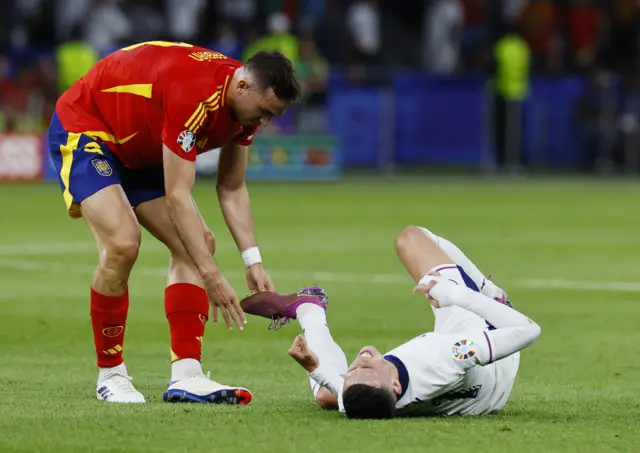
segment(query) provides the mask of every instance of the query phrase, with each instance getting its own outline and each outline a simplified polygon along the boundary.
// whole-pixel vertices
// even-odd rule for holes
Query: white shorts
[[[516,379],[520,360],[520,353],[516,353],[485,367],[481,378],[486,386],[493,384],[493,390],[475,405],[471,408],[471,414],[489,413],[501,410],[507,402]],[[435,324],[434,331],[441,333],[455,333],[476,330],[484,330],[488,328],[486,321],[474,313],[459,307],[454,306],[438,309],[434,308]],[[448,256],[452,258],[454,264],[460,267],[475,284],[479,288],[481,288],[485,277],[476,266],[460,249],[447,239],[438,236],[426,229],[420,228],[435,242],[439,245]]]
[[[455,306],[438,309],[432,307],[435,318],[435,322],[434,331],[440,333],[455,333],[463,331],[482,329],[488,328],[485,320],[470,311]],[[425,228],[420,227],[423,232],[431,239],[439,245],[448,256],[452,258],[454,264],[458,265],[477,286],[479,289],[482,285],[484,277],[477,268],[464,254],[460,249],[451,242],[444,238],[438,236]]]

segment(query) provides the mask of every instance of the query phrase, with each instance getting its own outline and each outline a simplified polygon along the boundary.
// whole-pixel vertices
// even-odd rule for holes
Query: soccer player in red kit
[[[301,92],[290,61],[278,52],[259,52],[243,64],[211,50],[182,43],[157,41],[138,44],[120,50],[103,59],[59,98],[48,133],[48,149],[58,174],[69,216],[84,219],[97,244],[100,259],[91,284],[91,317],[99,371],[96,390],[98,400],[125,403],[144,403],[144,396],[133,387],[122,357],[129,298],[128,281],[139,251],[142,226],[165,245],[171,253],[165,297],[165,310],[170,329],[172,372],[164,401],[246,404],[253,398],[247,389],[219,384],[203,374],[200,362],[203,337],[211,303],[216,324],[219,308],[229,331],[233,321],[241,331],[246,320],[235,294],[213,258],[215,240],[198,211],[192,197],[197,153],[221,147],[216,191],[225,220],[245,262],[248,287],[252,293],[274,288],[264,269],[256,240],[248,191],[245,182],[248,148],[258,127],[284,112]]]

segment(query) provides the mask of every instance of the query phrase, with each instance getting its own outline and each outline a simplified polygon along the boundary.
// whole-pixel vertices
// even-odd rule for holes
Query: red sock
[[[202,342],[208,317],[209,305],[208,297],[205,290],[195,285],[186,283],[178,283],[167,287],[165,291],[165,311],[170,327],[171,361],[189,358],[201,361]]]
[[[91,288],[91,304],[90,315],[91,315],[97,358],[97,365],[102,368],[107,367],[113,367],[123,363],[123,349],[126,319],[129,306],[128,290],[123,295],[114,297],[102,295]]]

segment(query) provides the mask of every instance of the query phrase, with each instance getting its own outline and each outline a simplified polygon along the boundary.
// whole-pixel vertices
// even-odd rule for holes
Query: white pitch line
[[[290,270],[269,270],[270,277],[277,279],[284,279],[294,281],[314,281],[357,283],[374,283],[411,284],[411,279],[407,276],[399,274],[359,274],[326,272],[322,271],[314,272],[305,272]],[[0,268],[29,272],[61,272],[79,274],[92,274],[96,269],[92,266],[76,265],[59,262],[47,262],[23,260],[12,260],[0,259]],[[155,277],[165,277],[167,273],[167,267],[134,266],[133,274]],[[223,275],[233,278],[245,277],[245,272],[237,270],[226,270]]]
[[[93,243],[87,242],[55,242],[51,243],[36,243],[24,244],[4,245],[0,246],[0,256],[37,256],[63,254],[80,254],[92,252],[96,252],[96,247]]]
[[[520,285],[529,288],[578,290],[593,291],[637,292],[640,291],[640,282],[634,282],[586,281],[572,281],[561,279],[527,279],[518,281]]]
[[[400,284],[409,286],[413,283],[408,276],[401,274],[368,274],[340,273],[324,271],[313,271],[307,272],[291,270],[269,270],[270,275],[276,280],[294,281],[300,284],[313,284],[323,282],[379,284]],[[584,291],[640,292],[640,283],[634,282],[617,282],[577,281],[562,279],[516,279],[510,282],[510,286],[524,288],[569,290]],[[29,272],[41,272],[85,274],[91,275],[95,268],[91,266],[74,265],[58,262],[45,262],[22,260],[0,260],[0,268]],[[152,277],[166,277],[167,268],[163,267],[151,267],[141,266],[134,268],[133,274]],[[244,278],[244,271],[230,270],[223,273],[230,278]]]
[[[76,255],[97,254],[96,246],[90,242],[63,242],[57,243],[54,242],[50,243],[38,243],[7,245],[0,245],[0,257],[44,256],[67,255],[72,254]],[[271,247],[262,247],[263,253],[353,253],[370,249],[365,244],[364,246],[350,245],[343,246],[339,244],[331,245],[321,245],[315,246],[307,244],[302,246],[288,245]],[[168,253],[168,250],[160,243],[153,241],[143,241],[141,245],[141,253]],[[216,246],[216,252],[227,253],[239,253],[234,243],[218,243]]]
[[[626,235],[618,236],[569,237],[564,234],[554,238],[542,238],[524,234],[520,236],[501,238],[487,237],[479,239],[476,243],[488,246],[499,246],[508,247],[516,245],[531,246],[577,246],[581,245],[602,246],[624,246],[628,247],[640,245],[640,239]],[[39,256],[80,254],[93,254],[97,253],[95,245],[91,242],[75,242],[52,242],[8,244],[0,244],[0,257],[17,256]],[[380,251],[379,244],[371,243],[328,243],[316,245],[303,241],[299,244],[285,243],[274,244],[270,247],[267,243],[263,248],[263,253],[351,253],[365,251]],[[166,247],[151,238],[145,238],[142,242],[141,249],[142,253],[167,253]],[[218,252],[226,253],[231,252],[238,253],[235,244],[219,240],[215,247]],[[389,248],[392,248],[393,240],[390,235]]]

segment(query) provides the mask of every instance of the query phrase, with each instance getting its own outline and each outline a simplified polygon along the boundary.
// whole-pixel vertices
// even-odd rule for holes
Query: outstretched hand
[[[228,329],[233,331],[232,320],[241,331],[246,323],[246,318],[233,289],[226,279],[220,274],[216,274],[205,280],[205,284],[208,296],[213,309],[212,317],[214,325],[218,323],[218,309],[221,310],[223,319]]]

